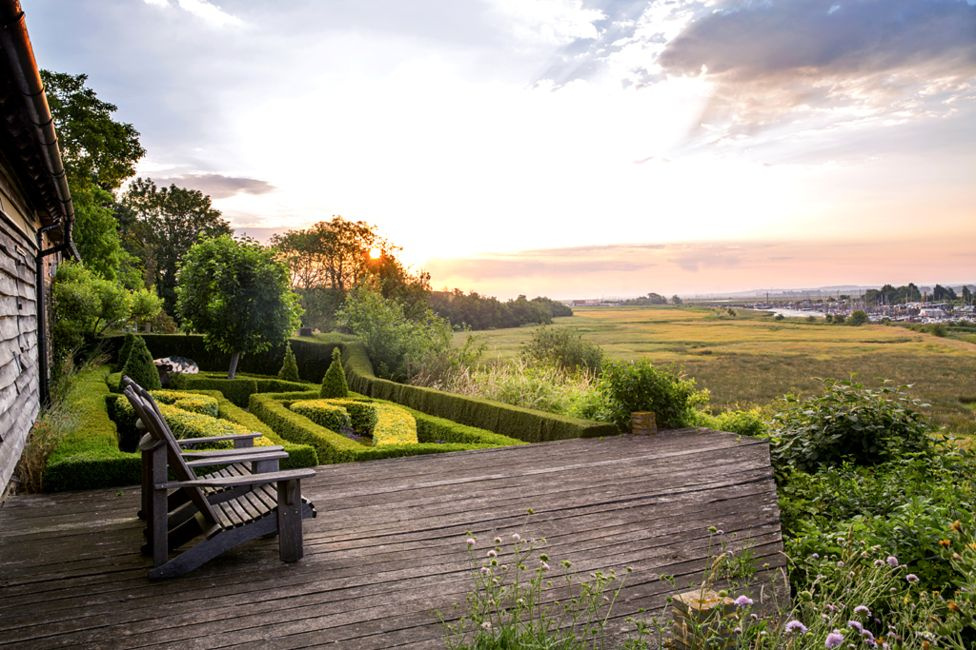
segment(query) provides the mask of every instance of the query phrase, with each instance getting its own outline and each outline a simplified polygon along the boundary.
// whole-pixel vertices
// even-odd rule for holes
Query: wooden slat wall
[[[29,431],[37,415],[39,407],[39,385],[36,284],[33,247],[29,237],[0,219],[0,495],[5,490],[22,452]],[[4,201],[5,214],[17,221],[25,219],[22,214],[10,214],[13,207],[9,201]]]

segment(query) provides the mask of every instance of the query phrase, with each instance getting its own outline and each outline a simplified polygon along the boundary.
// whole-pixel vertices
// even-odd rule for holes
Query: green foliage
[[[109,368],[102,367],[82,372],[66,395],[65,402],[76,418],[74,425],[60,440],[48,459],[42,482],[46,491],[57,491],[91,489],[108,486],[137,484],[141,479],[141,461],[138,454],[121,452],[118,447],[116,427],[110,418],[106,409],[105,398],[110,393],[104,379]]]
[[[521,356],[528,363],[544,365],[554,365],[566,371],[585,371],[593,373],[599,373],[603,358],[603,352],[599,346],[583,340],[582,335],[570,328],[565,327],[557,328],[544,326],[534,330],[531,339],[522,345]]]
[[[134,293],[126,290],[118,282],[102,278],[81,264],[72,262],[64,262],[57,267],[52,290],[52,324],[53,354],[56,365],[69,358],[84,345],[89,344],[108,330],[122,327],[132,321]]]
[[[301,390],[307,390],[310,386],[305,383],[287,381],[275,378],[261,377],[245,377],[239,376],[233,379],[209,373],[202,373],[193,375],[175,375],[171,383],[174,388],[193,391],[210,390],[218,391],[225,396],[234,404],[246,408],[251,394],[263,392],[277,392]]]
[[[201,332],[208,347],[232,354],[229,378],[233,378],[236,371],[236,355],[263,352],[283,343],[298,326],[300,310],[297,298],[288,288],[287,268],[274,260],[271,252],[252,242],[234,240],[226,235],[214,239],[202,240],[192,246],[186,255],[179,275],[178,308],[186,326]]]
[[[357,288],[349,294],[342,309],[337,313],[337,320],[344,329],[356,335],[364,342],[370,358],[379,376],[399,381],[407,380],[420,372],[431,359],[447,353],[451,348],[452,330],[450,324],[427,309],[415,320],[407,318],[402,303],[383,297],[380,293],[364,288]]]
[[[294,401],[318,399],[315,390],[301,392],[252,395],[249,406],[251,411],[284,438],[290,441],[315,446],[320,463],[334,463],[359,461],[503,446],[519,443],[503,436],[456,424],[407,409],[417,422],[418,430],[426,426],[428,431],[439,431],[436,438],[428,438],[415,444],[393,444],[378,446],[367,446],[328,429],[293,411],[289,407]]]
[[[708,392],[698,390],[694,380],[683,377],[674,372],[662,369],[645,360],[631,362],[613,362],[606,364],[598,383],[598,388],[604,399],[609,418],[623,430],[628,429],[632,411],[653,411],[656,416],[657,425],[662,428],[679,428],[693,424],[696,416],[696,407],[707,402]]]
[[[344,429],[351,429],[352,425],[350,417],[345,408],[339,405],[330,403],[324,399],[302,400],[292,402],[289,408],[296,413],[304,416],[319,425],[340,434]]]
[[[278,373],[278,378],[288,381],[300,381],[297,363],[295,356],[290,344],[285,344],[285,353],[281,367]]]
[[[377,409],[375,405],[367,401],[355,399],[330,399],[329,403],[339,406],[345,409],[349,416],[353,432],[358,435],[366,437],[371,437],[378,421]]]
[[[173,185],[159,189],[151,179],[136,178],[128,187],[120,200],[118,219],[122,226],[122,242],[129,252],[142,260],[145,268],[145,281],[147,285],[154,285],[168,312],[173,314],[176,304],[177,272],[185,255],[199,238],[209,238],[233,234],[229,223],[223,219],[220,212],[212,207],[210,197],[197,190],[183,188]]]
[[[147,390],[161,389],[161,384],[159,374],[152,357],[145,343],[141,337],[135,337],[133,341],[129,355],[121,371],[123,376],[127,376]]]
[[[848,323],[853,326],[859,326],[864,324],[868,322],[869,318],[866,312],[862,310],[854,310],[851,314]]]
[[[137,336],[131,333],[126,333],[124,339],[124,340],[117,354],[115,368],[120,372],[122,368],[126,363],[130,355],[132,347]]]
[[[416,419],[411,415],[409,411],[397,405],[386,403],[374,403],[378,420],[373,430],[373,437],[374,445],[378,447],[384,446],[418,444]]]
[[[322,380],[319,393],[320,397],[325,398],[344,398],[348,396],[349,391],[344,369],[342,364],[341,349],[337,347],[332,349],[332,360]]]
[[[715,430],[729,432],[752,437],[760,437],[765,435],[768,430],[767,420],[763,413],[757,408],[750,409],[738,409],[721,412],[715,415],[700,413],[697,417],[695,423],[699,426],[710,428]]]
[[[550,324],[554,317],[572,316],[572,310],[563,304],[545,297],[537,297],[529,300],[523,295],[503,303],[494,297],[482,296],[475,292],[465,294],[458,288],[451,292],[433,292],[429,298],[429,305],[434,312],[450,321],[453,327],[460,329],[482,330],[487,329],[517,327],[528,324]]]
[[[141,285],[143,281],[135,267],[138,261],[123,248],[115,214],[115,201],[111,193],[88,181],[69,178],[69,182],[75,218],[72,230],[72,238],[86,267],[106,279],[120,282],[129,287]]]
[[[861,465],[872,465],[899,458],[907,454],[931,451],[932,445],[926,421],[918,410],[923,406],[900,389],[889,386],[873,389],[851,381],[825,380],[823,394],[805,398],[787,395],[778,406],[770,425],[771,452],[774,463],[780,472],[790,467],[811,472],[825,466],[834,466],[846,461]]]
[[[921,588],[943,590],[962,578],[942,552],[940,541],[948,537],[950,524],[957,520],[971,530],[976,510],[976,456],[947,444],[939,447],[939,453],[930,456],[898,458],[870,468],[849,463],[823,468],[814,474],[794,470],[779,478],[780,507],[787,553],[799,561],[790,578],[798,588],[813,578],[803,560],[815,553],[823,557],[842,550],[836,539],[851,537],[871,546],[876,545],[894,555],[921,579]]]

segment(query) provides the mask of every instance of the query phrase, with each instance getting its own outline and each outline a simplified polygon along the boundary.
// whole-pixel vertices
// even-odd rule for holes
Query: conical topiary
[[[129,355],[122,369],[123,376],[127,376],[147,390],[161,389],[161,384],[159,374],[152,357],[142,337],[134,336]]]
[[[124,340],[119,350],[115,366],[115,370],[120,370],[126,363],[130,354],[133,342],[136,337],[133,333],[127,333],[124,338]]]
[[[342,363],[340,348],[335,347],[332,352],[332,361],[323,378],[319,395],[323,398],[342,398],[348,396],[348,386]]]
[[[296,358],[289,342],[287,343],[285,353],[281,368],[277,374],[280,379],[291,381],[300,381]]]

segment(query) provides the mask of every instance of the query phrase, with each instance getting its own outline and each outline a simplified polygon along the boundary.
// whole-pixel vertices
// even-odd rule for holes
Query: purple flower
[[[809,629],[801,622],[797,620],[791,620],[786,623],[785,628],[785,632],[790,633],[798,632],[801,634],[805,634]]]
[[[858,605],[853,610],[855,614],[862,614],[866,616],[870,616],[871,614],[870,610],[867,606],[863,605]]]
[[[891,567],[897,567],[899,564],[898,558],[893,555],[889,555],[886,559],[887,564]]]
[[[471,537],[467,538],[466,543],[469,546],[473,546],[476,542],[475,538]]]
[[[907,581],[911,584],[916,584],[919,580],[919,578],[914,574],[907,574],[905,577]]]
[[[734,600],[735,605],[739,607],[744,607],[753,605],[754,601],[746,595],[741,595]]]
[[[493,558],[497,557],[497,553],[498,552],[493,549],[492,549],[487,552],[487,557],[492,558]]]
[[[863,631],[863,627],[861,623],[855,620],[848,620],[847,626],[861,632]]]
[[[825,642],[825,648],[831,649],[839,647],[844,641],[844,637],[843,634],[836,630],[827,635]]]
[[[876,567],[883,567],[885,564],[884,560],[878,559],[874,561],[873,565]]]
[[[812,553],[810,557],[813,559],[819,559],[820,557],[821,556],[817,553]]]

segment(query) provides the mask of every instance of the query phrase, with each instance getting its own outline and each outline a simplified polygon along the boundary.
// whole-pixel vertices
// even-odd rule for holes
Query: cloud
[[[716,83],[716,94],[701,120],[724,136],[748,133],[804,118],[815,124],[865,123],[880,117],[892,125],[918,117],[937,117],[953,113],[955,101],[973,93],[976,62],[976,8],[960,0],[795,0],[772,2],[727,2],[720,10],[701,15],[665,47],[658,60],[667,74],[704,77]]]
[[[218,6],[206,0],[176,0],[177,5],[183,10],[193,15],[209,25],[220,28],[225,27],[240,27],[245,24],[243,20],[225,11]],[[144,0],[145,4],[165,8],[172,7],[170,0]]]
[[[216,199],[227,198],[239,194],[261,195],[274,191],[275,187],[266,181],[257,179],[228,176],[212,173],[210,174],[195,174],[167,177],[153,177],[154,182],[158,185],[168,185],[173,184],[198,190]]]
[[[554,45],[564,45],[580,39],[597,39],[601,32],[595,23],[607,17],[600,9],[586,8],[582,0],[536,0],[530,3],[523,0],[493,0],[492,4],[495,10],[507,19],[515,36],[525,41]]]

